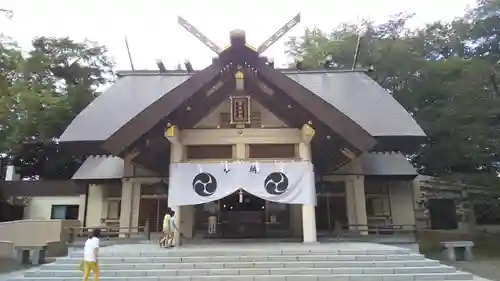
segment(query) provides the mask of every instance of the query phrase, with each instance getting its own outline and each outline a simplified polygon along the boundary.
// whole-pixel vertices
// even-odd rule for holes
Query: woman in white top
[[[175,220],[175,213],[174,211],[170,209],[169,220],[169,229],[170,231],[167,242],[169,248],[174,246],[173,241],[174,241],[174,237],[175,229],[177,228],[174,222]]]
[[[99,277],[98,251],[99,249],[99,238],[101,230],[97,228],[93,230],[91,235],[85,243],[84,251],[83,270],[84,274],[83,281],[87,281],[89,277],[91,270],[93,274],[93,281],[97,281]]]
[[[171,217],[170,216],[171,209],[169,207],[168,209],[164,216],[163,221],[163,228],[162,228],[164,235],[159,241],[160,247],[166,247],[168,246],[167,243],[168,242],[171,230],[170,225],[171,227],[170,221]]]

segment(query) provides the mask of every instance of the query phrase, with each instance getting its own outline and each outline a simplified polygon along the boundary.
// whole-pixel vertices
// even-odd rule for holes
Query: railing
[[[135,227],[133,226],[127,227],[111,226],[89,227],[70,227],[66,228],[69,243],[73,243],[79,239],[85,239],[92,233],[93,229],[98,228],[101,230],[100,237],[105,239],[124,238],[133,238],[131,237],[143,238],[147,240],[151,240],[151,232],[150,225],[149,221],[146,221],[144,226],[139,226]]]
[[[341,225],[341,229],[334,230],[329,232],[324,232],[318,231],[319,233],[324,234],[328,237],[332,237],[337,239],[341,239],[368,240],[372,240],[378,238],[406,238],[405,240],[409,239],[413,241],[417,241],[417,227],[414,225],[395,225],[392,224],[388,225]]]

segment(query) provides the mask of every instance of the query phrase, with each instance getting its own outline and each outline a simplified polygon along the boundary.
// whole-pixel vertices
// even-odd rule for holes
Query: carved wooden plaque
[[[230,110],[231,116],[230,123],[233,124],[249,124],[251,123],[250,112],[251,108],[250,107],[250,97],[248,96],[231,96],[230,99]]]

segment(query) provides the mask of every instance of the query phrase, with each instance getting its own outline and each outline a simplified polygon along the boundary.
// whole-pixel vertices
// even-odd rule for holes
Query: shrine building
[[[226,239],[233,238],[293,238],[311,242],[343,232],[358,231],[360,235],[373,234],[372,228],[402,229],[415,226],[416,187],[412,184],[417,173],[404,154],[414,151],[426,135],[409,113],[384,89],[368,76],[365,69],[344,70],[326,69],[308,70],[298,69],[276,69],[271,61],[246,43],[244,32],[232,32],[230,46],[219,50],[211,65],[195,72],[188,62],[186,71],[168,71],[158,62],[159,70],[118,72],[118,80],[99,96],[72,121],[59,140],[63,145],[70,145],[90,155],[74,175],[73,180],[86,186],[73,194],[47,194],[32,197],[25,210],[25,218],[57,217],[68,218],[70,213],[88,227],[105,224],[126,227],[142,226],[148,221],[153,231],[161,231],[163,216],[169,206],[176,212],[176,222],[185,237]],[[208,232],[209,216],[216,217],[216,229]]]

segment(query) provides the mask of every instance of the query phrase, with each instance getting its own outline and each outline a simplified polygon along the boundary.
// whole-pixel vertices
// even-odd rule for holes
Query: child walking
[[[84,255],[83,266],[82,264],[84,274],[83,275],[83,281],[88,281],[89,275],[92,270],[93,276],[93,281],[98,281],[99,277],[99,265],[98,261],[99,239],[101,231],[99,228],[93,229],[93,230],[91,235],[85,243],[84,251]]]
[[[164,216],[163,221],[163,228],[162,228],[164,235],[159,241],[160,247],[168,247],[168,242],[171,230],[171,223],[170,225],[171,218],[170,213],[171,215],[171,210],[172,209],[168,208]]]
[[[169,227],[170,231],[167,242],[169,248],[170,247],[174,247],[174,238],[176,228],[178,231],[177,227],[174,222],[175,220],[175,213],[171,208],[170,211],[169,209],[170,213]]]

